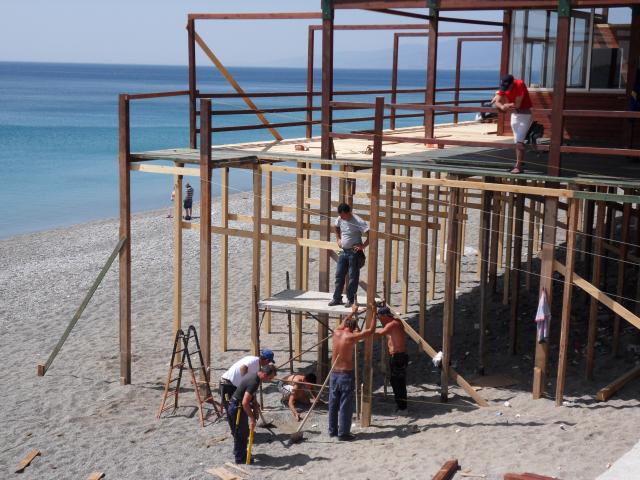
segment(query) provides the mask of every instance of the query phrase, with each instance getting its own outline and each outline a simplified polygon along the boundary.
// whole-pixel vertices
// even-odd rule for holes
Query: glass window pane
[[[586,74],[588,47],[588,29],[590,22],[590,13],[579,11],[573,11],[571,21],[569,69],[568,87],[586,87]]]
[[[630,33],[630,8],[612,8],[604,11],[603,17],[595,17],[594,23],[590,72],[590,88],[624,88],[627,71],[628,52]]]

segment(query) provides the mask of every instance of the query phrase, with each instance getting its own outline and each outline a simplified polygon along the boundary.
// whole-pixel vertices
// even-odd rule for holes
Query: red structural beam
[[[451,17],[438,17],[438,21],[445,22],[468,24],[498,26],[503,26],[502,22],[478,20],[466,19]],[[411,12],[407,12],[398,10],[386,9],[367,9],[376,12],[401,16],[426,20],[431,20],[435,17],[428,15]]]
[[[455,10],[493,10],[516,9],[557,9],[559,0],[441,0],[439,6],[440,11]],[[399,8],[422,9],[426,8],[426,2],[422,0],[377,1],[357,0],[334,0],[333,9],[352,9],[383,10],[391,8]],[[572,8],[620,6],[637,4],[637,1],[629,0],[572,0],[571,4]]]
[[[322,12],[300,12],[278,13],[257,12],[255,13],[194,13],[188,14],[188,20],[276,20],[299,19],[322,19]]]
[[[157,98],[178,96],[182,96],[189,95],[189,90],[184,90],[182,91],[156,92],[149,93],[133,94],[125,94],[125,98],[128,100],[146,99]]]

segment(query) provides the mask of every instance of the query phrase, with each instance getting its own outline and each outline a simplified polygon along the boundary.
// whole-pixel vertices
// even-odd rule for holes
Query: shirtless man
[[[397,406],[397,412],[402,413],[406,412],[407,406],[406,371],[408,363],[408,356],[406,353],[406,337],[403,325],[399,319],[395,318],[387,306],[383,306],[378,309],[377,315],[384,327],[375,331],[375,335],[386,336],[389,354],[390,380]]]
[[[339,440],[345,441],[354,440],[356,436],[350,433],[354,403],[353,394],[355,386],[354,377],[353,356],[354,346],[357,342],[374,333],[376,321],[372,321],[370,327],[363,331],[357,331],[357,320],[353,318],[357,312],[358,306],[352,305],[352,313],[333,331],[332,364],[336,363],[330,378],[329,397],[329,433],[331,437],[338,436]],[[339,360],[335,361],[339,354]]]
[[[311,390],[311,385],[316,383],[316,375],[312,373],[306,375],[298,373],[288,375],[278,382],[278,389],[282,395],[282,403],[287,405],[298,422],[302,419],[301,415],[296,408],[296,402],[307,405],[316,400]]]

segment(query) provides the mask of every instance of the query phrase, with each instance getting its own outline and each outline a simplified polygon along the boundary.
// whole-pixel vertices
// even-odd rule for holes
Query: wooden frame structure
[[[504,287],[503,298],[511,301],[509,351],[517,349],[518,303],[521,296],[521,272],[526,274],[527,291],[533,274],[539,276],[539,290],[551,292],[555,272],[565,276],[556,401],[562,404],[573,285],[582,289],[592,300],[587,356],[587,376],[593,373],[598,303],[613,310],[619,339],[620,318],[640,329],[640,291],[624,294],[625,269],[619,269],[615,296],[600,288],[604,250],[619,256],[622,263],[639,263],[640,254],[628,236],[633,219],[638,233],[640,180],[561,176],[561,158],[572,154],[640,157],[639,149],[563,145],[563,119],[570,116],[639,119],[640,112],[569,110],[564,107],[571,7],[609,6],[608,0],[574,2],[541,0],[526,3],[528,8],[558,8],[556,75],[552,109],[536,111],[552,118],[551,143],[539,149],[548,152],[547,174],[514,176],[496,169],[383,157],[383,143],[460,147],[514,149],[513,143],[438,137],[435,126],[435,115],[490,111],[493,109],[460,105],[459,95],[453,104],[436,102],[436,60],[440,21],[479,24],[475,21],[439,16],[445,10],[505,9],[504,22],[479,22],[486,25],[503,27],[501,72],[506,72],[511,8],[522,8],[516,0],[428,0],[426,15],[397,9],[426,7],[424,2],[322,0],[322,12],[251,14],[190,14],[188,19],[189,89],[185,91],[120,96],[120,233],[126,240],[120,254],[120,350],[122,383],[131,381],[130,170],[174,175],[178,194],[183,176],[201,177],[201,223],[183,222],[176,202],[175,246],[174,329],[180,328],[182,229],[193,229],[200,233],[200,335],[205,365],[211,364],[211,256],[212,234],[221,240],[220,348],[226,350],[226,314],[228,279],[228,237],[252,239],[253,287],[261,292],[261,268],[266,268],[265,296],[271,296],[271,243],[291,245],[295,248],[295,290],[309,290],[309,248],[319,249],[317,291],[329,292],[331,258],[335,256],[330,227],[331,212],[337,201],[366,199],[367,203],[354,203],[354,210],[370,221],[371,232],[367,282],[360,282],[367,291],[368,325],[379,283],[377,263],[379,239],[384,241],[385,282],[391,282],[391,267],[400,241],[404,243],[403,282],[407,283],[411,227],[419,229],[420,296],[418,333],[405,321],[408,335],[431,357],[438,352],[424,339],[427,300],[434,296],[438,242],[446,256],[444,276],[445,288],[441,346],[444,356],[441,397],[447,401],[449,380],[457,381],[479,405],[484,401],[449,364],[455,321],[456,290],[464,245],[464,220],[470,210],[480,210],[479,261],[480,290],[479,371],[484,374],[488,301],[502,263],[511,274]],[[322,91],[314,93],[312,80],[302,92],[246,92],[226,73],[237,94],[202,93],[196,87],[195,48],[198,44],[224,74],[226,70],[195,32],[195,20],[322,20],[322,25],[309,27],[309,72],[313,72],[313,31],[322,30]],[[337,9],[359,8],[425,20],[429,44],[425,103],[416,104],[388,103],[380,96],[373,102],[334,102],[333,59],[334,14]],[[190,97],[190,148],[131,153],[129,138],[129,103],[134,100],[181,95]],[[213,147],[212,136],[216,132],[268,128],[279,145],[286,145],[277,129],[304,125],[310,142],[312,124],[321,124],[320,154],[270,152],[252,144],[232,148]],[[212,127],[211,116],[222,113],[211,108],[217,98],[242,98],[262,122],[257,126]],[[251,169],[253,178],[253,215],[232,214],[228,209],[229,169]],[[333,110],[374,110],[374,117],[352,117],[346,121],[374,120],[372,129],[365,132],[333,133]],[[368,339],[364,351],[362,424],[369,425],[372,411],[373,342]],[[274,205],[272,195],[272,173],[291,174],[296,181],[296,206]],[[424,134],[384,131],[384,119],[393,119],[403,109],[424,118]],[[536,343],[533,397],[542,397],[548,376],[548,343]],[[222,170],[222,208],[220,225],[211,225],[211,180],[214,167]],[[258,109],[250,99],[268,97],[304,97],[307,106],[282,109]],[[372,143],[371,158],[336,158],[335,145],[341,142]],[[327,317],[319,317],[317,366],[321,379],[328,371]],[[592,261],[590,283],[575,272],[577,235],[585,239],[583,249]],[[306,121],[270,123],[264,113],[306,112]],[[567,253],[564,265],[556,257],[558,231],[566,230]],[[622,227],[619,241],[615,228],[605,228],[606,217],[621,219]],[[295,353],[302,351],[300,315],[296,318]],[[251,349],[257,354],[259,335],[257,322],[252,322]],[[313,99],[321,95],[321,121],[313,120]],[[396,72],[392,90],[349,92],[355,94],[398,93]],[[533,272],[532,259],[541,247],[541,273]],[[370,194],[355,190],[358,181],[370,184]],[[640,38],[635,34],[630,51],[640,54]],[[230,222],[253,224],[252,230],[230,227]],[[173,160],[174,167],[155,165],[150,160]],[[274,234],[273,227],[290,229],[292,235]],[[274,213],[295,214],[295,220],[273,217]],[[332,194],[333,180],[339,182],[338,199]],[[258,318],[258,301],[252,303],[252,318]],[[631,301],[637,302],[634,313],[623,305]],[[522,266],[525,237],[527,242],[525,271]],[[640,22],[638,9],[634,8],[633,24]],[[559,212],[566,212],[566,223],[559,221]],[[319,199],[310,195],[319,186]],[[540,226],[544,226],[541,241],[537,238]],[[404,291],[402,311],[407,310]],[[594,204],[597,215],[594,235]],[[492,31],[491,41],[499,40]],[[461,90],[457,81],[455,95]]]

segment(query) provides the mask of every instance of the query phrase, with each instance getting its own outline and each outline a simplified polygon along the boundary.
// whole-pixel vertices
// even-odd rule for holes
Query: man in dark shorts
[[[255,429],[256,421],[259,415],[261,407],[256,397],[261,382],[270,381],[276,376],[277,371],[275,366],[271,365],[261,366],[258,374],[246,375],[230,399],[227,417],[231,432],[234,436],[234,448],[235,464],[241,464],[246,462],[247,446],[250,428]]]
[[[185,198],[183,204],[185,211],[185,220],[191,220],[192,212],[192,205],[194,189],[189,183],[186,183],[185,194]]]
[[[393,315],[388,306],[382,306],[377,310],[377,315],[384,328],[375,330],[375,335],[386,336],[389,355],[390,381],[394,394],[398,413],[402,413],[406,412],[407,406],[406,372],[408,364],[408,356],[406,352],[406,336],[402,322]]]

